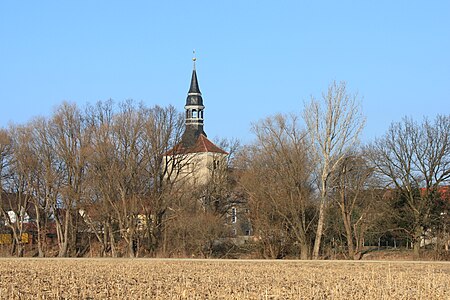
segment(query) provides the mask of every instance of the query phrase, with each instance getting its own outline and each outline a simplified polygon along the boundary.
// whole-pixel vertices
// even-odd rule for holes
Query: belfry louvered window
[[[237,221],[237,209],[234,207],[232,207],[231,212],[231,221],[232,223],[236,223]]]

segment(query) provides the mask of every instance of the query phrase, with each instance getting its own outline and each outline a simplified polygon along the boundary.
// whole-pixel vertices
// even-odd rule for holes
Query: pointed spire
[[[201,91],[200,92],[196,71],[196,62],[195,49],[193,52],[194,55],[192,61],[193,59],[193,68],[191,80],[187,98],[186,101],[186,105],[198,105],[203,106],[203,101]]]
[[[182,137],[182,142],[185,147],[192,147],[195,143],[200,135],[207,136],[203,129],[204,116],[203,112],[204,108],[203,102],[202,95],[200,91],[196,71],[196,62],[195,51],[194,49],[193,64],[193,68],[189,91],[186,99],[186,103],[185,108],[186,112],[185,127],[186,125],[185,131]]]
[[[192,73],[191,83],[190,84],[189,95],[197,95],[201,96],[201,93],[199,88],[197,76],[195,68]]]
[[[201,94],[198,83],[196,71],[196,59],[195,50],[193,50],[193,59],[192,57],[193,63],[193,69],[190,87],[188,94],[191,95],[199,95],[201,99]]]

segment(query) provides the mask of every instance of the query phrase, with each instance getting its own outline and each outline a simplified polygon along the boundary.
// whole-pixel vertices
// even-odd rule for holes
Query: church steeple
[[[182,142],[185,147],[190,147],[194,145],[201,133],[206,136],[206,134],[203,129],[203,125],[204,117],[203,111],[205,107],[203,103],[202,95],[200,91],[197,77],[196,68],[196,62],[195,51],[194,53],[193,64],[193,68],[189,91],[187,96],[185,108],[185,131],[182,138]]]
[[[193,59],[194,63],[191,80],[190,87],[186,101],[186,106],[193,106],[197,105],[199,106],[203,106],[203,102],[202,95],[199,88],[197,76],[196,72],[196,68],[195,64],[196,58],[194,57]]]

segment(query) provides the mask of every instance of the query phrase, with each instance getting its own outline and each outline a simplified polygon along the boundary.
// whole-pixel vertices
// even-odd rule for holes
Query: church
[[[165,154],[165,160],[169,165],[167,169],[176,171],[169,173],[170,179],[174,180],[187,181],[192,185],[203,185],[215,180],[218,175],[226,171],[226,165],[228,153],[209,140],[204,130],[204,105],[198,82],[195,63],[197,59],[193,58],[194,64],[190,85],[185,106],[185,129],[180,142],[173,148]]]
[[[193,57],[193,69],[189,89],[184,108],[185,128],[180,142],[170,150],[164,154],[166,170],[172,170],[166,173],[165,178],[175,183],[186,184],[193,189],[197,191],[206,191],[200,198],[199,201],[205,205],[208,191],[215,190],[220,186],[225,187],[227,183],[230,170],[227,165],[228,153],[208,139],[204,130],[205,108],[197,77],[196,66],[196,59]],[[221,199],[222,207],[216,210],[221,211],[226,220],[225,225],[230,228],[231,236],[250,236],[252,231],[250,222],[248,216],[249,211],[243,199],[229,193],[228,195]]]

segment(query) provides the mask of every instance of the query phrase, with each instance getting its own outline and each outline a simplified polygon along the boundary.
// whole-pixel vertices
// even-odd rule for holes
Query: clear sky
[[[10,123],[24,123],[38,115],[49,116],[57,105],[64,100],[82,105],[112,98],[116,102],[128,99],[142,101],[149,106],[173,104],[182,112],[192,71],[192,50],[196,49],[198,78],[205,105],[205,130],[209,137],[239,138],[245,143],[252,139],[250,124],[275,113],[300,112],[304,102],[312,95],[319,96],[333,80],[346,80],[349,90],[363,96],[363,109],[368,121],[362,139],[368,141],[384,133],[392,121],[397,121],[406,115],[420,120],[424,117],[450,113],[450,1],[258,1],[254,0],[226,1],[32,1],[1,0],[0,8],[0,127],[6,127]]]

